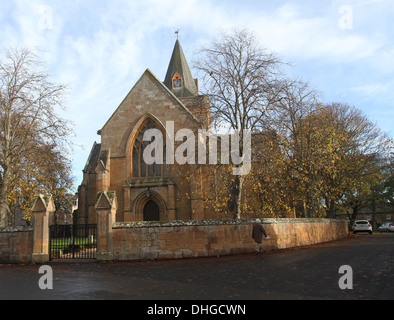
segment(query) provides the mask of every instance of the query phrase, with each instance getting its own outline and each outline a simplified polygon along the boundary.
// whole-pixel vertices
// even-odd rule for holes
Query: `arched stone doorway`
[[[166,221],[168,220],[166,203],[162,196],[158,193],[152,190],[142,192],[134,201],[133,206],[133,210],[135,213],[135,221]]]
[[[145,205],[143,211],[143,220],[146,221],[160,221],[160,211],[159,207],[154,200],[149,200]]]

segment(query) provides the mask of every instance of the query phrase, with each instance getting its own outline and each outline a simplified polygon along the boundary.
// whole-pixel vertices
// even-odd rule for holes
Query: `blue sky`
[[[212,40],[219,32],[237,28],[246,28],[254,32],[262,46],[275,52],[284,61],[292,64],[288,72],[303,79],[322,92],[325,101],[347,103],[360,109],[383,130],[393,137],[394,99],[394,1],[390,0],[237,0],[110,0],[0,0],[0,52],[1,56],[9,47],[30,47],[40,50],[41,59],[47,63],[48,73],[58,82],[70,85],[64,117],[73,121],[76,137],[74,142],[83,147],[75,147],[72,154],[73,170],[78,185],[82,180],[82,171],[94,141],[101,142],[97,132],[106,122],[147,67],[163,81],[175,41],[175,30],[180,29],[180,41],[191,66],[198,49]]]

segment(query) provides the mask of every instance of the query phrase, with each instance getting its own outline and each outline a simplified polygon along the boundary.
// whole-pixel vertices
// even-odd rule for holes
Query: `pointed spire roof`
[[[164,83],[177,97],[187,97],[194,96],[198,95],[198,88],[195,80],[192,75],[183,51],[179,41],[177,38],[170,62],[167,73],[165,78]]]

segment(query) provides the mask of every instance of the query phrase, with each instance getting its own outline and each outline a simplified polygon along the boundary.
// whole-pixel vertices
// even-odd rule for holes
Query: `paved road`
[[[179,261],[129,263],[49,263],[53,270],[53,290],[41,290],[37,284],[42,275],[38,273],[39,266],[14,266],[6,265],[0,266],[0,299],[60,299],[64,300],[71,299],[83,300],[102,299],[161,300],[207,300],[308,299],[394,299],[394,234],[376,234],[372,236],[360,234],[341,241],[304,248],[293,249],[268,253],[260,256],[250,255]],[[353,270],[354,290],[340,290],[338,283],[342,275],[338,273],[341,265],[350,265]]]

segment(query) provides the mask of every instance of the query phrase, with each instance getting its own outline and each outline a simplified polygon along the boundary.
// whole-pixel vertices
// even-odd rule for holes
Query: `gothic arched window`
[[[153,120],[148,118],[141,126],[138,132],[137,132],[133,147],[132,156],[132,169],[134,178],[155,177],[164,176],[168,176],[168,170],[166,162],[165,147],[165,133]],[[155,163],[151,165],[146,164],[143,158],[144,149],[148,146],[151,142],[143,140],[144,133],[150,129],[159,129],[162,133],[164,142],[163,147],[163,164],[159,164]]]

